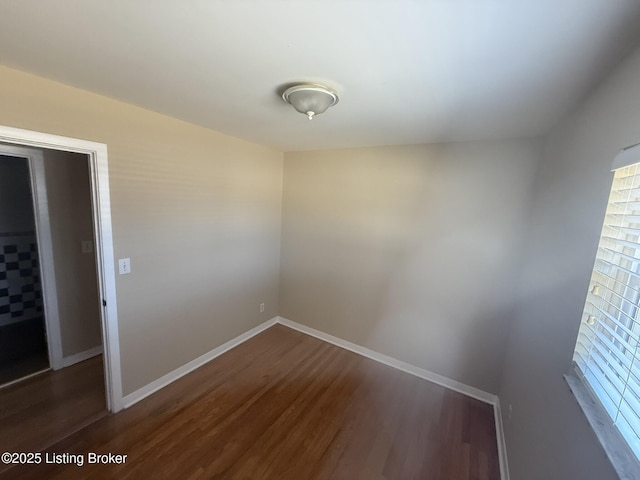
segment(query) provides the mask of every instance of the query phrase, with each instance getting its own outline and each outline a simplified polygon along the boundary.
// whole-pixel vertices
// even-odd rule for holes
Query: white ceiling
[[[543,134],[601,78],[640,38],[640,2],[635,0],[289,0],[199,0],[0,0],[0,63],[115,98],[262,144],[290,150],[529,136]],[[336,89],[341,103],[310,122],[276,95],[281,85],[298,80],[320,82]]]

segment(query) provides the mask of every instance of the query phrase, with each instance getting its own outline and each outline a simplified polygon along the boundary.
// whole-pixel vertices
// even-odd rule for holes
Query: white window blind
[[[589,289],[574,353],[574,360],[583,379],[601,403],[615,426],[625,439],[638,459],[640,459],[640,352],[639,347],[640,337],[640,162],[617,169],[615,173]]]

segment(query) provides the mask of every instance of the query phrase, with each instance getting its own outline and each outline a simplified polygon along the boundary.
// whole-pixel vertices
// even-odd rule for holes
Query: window
[[[607,413],[615,427],[625,440],[637,458],[640,459],[640,228],[640,163],[630,164],[629,160],[640,162],[640,145],[622,151],[614,163],[614,177],[588,293],[573,358],[579,375]]]

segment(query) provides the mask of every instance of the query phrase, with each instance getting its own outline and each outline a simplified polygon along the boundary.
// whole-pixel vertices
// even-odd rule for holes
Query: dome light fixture
[[[314,116],[325,112],[330,107],[338,103],[338,95],[330,89],[322,85],[316,84],[299,84],[287,88],[282,94],[283,100],[293,106],[295,110],[303,114],[307,115],[308,119],[312,120]]]

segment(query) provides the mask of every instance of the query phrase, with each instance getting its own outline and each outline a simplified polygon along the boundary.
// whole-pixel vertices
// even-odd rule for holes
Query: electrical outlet
[[[259,309],[260,313],[263,313],[265,310],[265,304],[263,303],[261,303]]]

